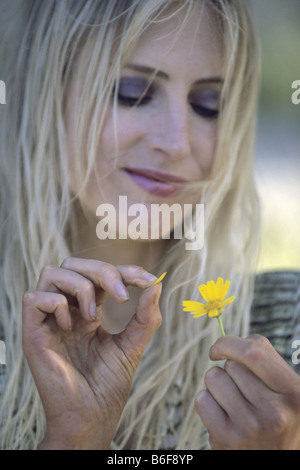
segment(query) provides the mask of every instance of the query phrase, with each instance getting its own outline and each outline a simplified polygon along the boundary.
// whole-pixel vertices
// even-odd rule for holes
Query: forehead
[[[144,32],[140,38],[137,46],[131,55],[128,62],[136,61],[143,64],[146,63],[156,68],[176,67],[190,74],[203,75],[216,75],[220,74],[222,61],[221,44],[221,39],[215,21],[205,8],[195,5],[188,15],[186,11],[179,12],[168,19],[149,26]]]

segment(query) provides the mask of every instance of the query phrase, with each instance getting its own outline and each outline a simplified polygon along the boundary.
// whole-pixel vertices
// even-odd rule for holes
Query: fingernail
[[[159,303],[161,293],[162,289],[162,284],[160,284],[157,286],[157,290],[155,294],[153,299],[153,303],[154,305],[158,305]]]
[[[152,283],[153,283],[157,280],[156,276],[153,275],[153,274],[146,272],[144,272],[142,276],[143,279]]]
[[[123,284],[123,283],[119,281],[119,282],[116,283],[115,288],[117,293],[120,298],[128,300],[129,298],[129,294],[127,290]]]
[[[96,320],[97,318],[97,309],[95,301],[92,301],[89,308],[89,314],[92,320]]]

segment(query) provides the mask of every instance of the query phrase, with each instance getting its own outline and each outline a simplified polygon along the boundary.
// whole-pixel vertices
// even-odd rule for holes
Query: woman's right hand
[[[134,373],[146,346],[161,323],[159,304],[161,284],[151,286],[154,280],[144,269],[136,266],[114,266],[100,261],[74,258],[67,258],[60,267],[48,266],[42,270],[36,290],[25,292],[23,299],[23,348],[44,408],[47,422],[47,433],[39,449],[108,449],[129,395]],[[101,325],[99,309],[108,295],[118,303],[126,302],[126,285],[141,287],[143,291],[140,296],[136,312],[123,332],[113,335],[109,334]]]

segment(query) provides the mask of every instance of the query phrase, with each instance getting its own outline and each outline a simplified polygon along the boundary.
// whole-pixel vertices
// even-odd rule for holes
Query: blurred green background
[[[255,168],[259,193],[261,198],[263,214],[263,226],[259,270],[282,269],[300,269],[300,109],[300,105],[294,105],[291,100],[292,90],[291,86],[293,81],[300,80],[300,0],[247,0],[253,7],[257,20],[257,24],[261,42],[262,54],[262,79],[257,131],[256,162]],[[12,34],[16,27],[18,10],[23,0],[0,0],[0,34],[2,24],[9,24]],[[0,66],[0,78],[4,79],[1,75],[1,63]],[[6,53],[9,54],[9,43]],[[53,1],[51,0],[35,0],[39,1]]]
[[[291,100],[293,81],[300,80],[300,0],[251,0],[255,14],[260,36],[262,55],[262,78],[258,121],[256,155],[256,173],[259,193],[261,198],[263,214],[263,228],[259,270],[284,269],[300,269],[300,105],[294,105]]]

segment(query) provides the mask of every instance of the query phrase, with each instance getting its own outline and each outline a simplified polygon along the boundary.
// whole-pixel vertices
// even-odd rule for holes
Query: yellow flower
[[[227,280],[224,285],[224,280],[219,277],[216,283],[214,281],[210,281],[203,285],[199,286],[199,291],[202,296],[207,303],[205,304],[199,302],[193,301],[182,301],[183,311],[188,311],[196,318],[207,314],[211,318],[218,318],[222,333],[225,337],[224,331],[220,317],[224,311],[224,307],[233,301],[236,298],[233,296],[226,299],[225,298],[231,282]]]

